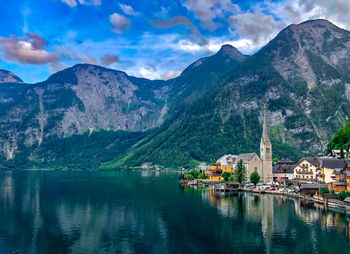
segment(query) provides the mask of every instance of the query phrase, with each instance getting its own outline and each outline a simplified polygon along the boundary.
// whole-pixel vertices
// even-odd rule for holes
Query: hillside
[[[258,146],[261,133],[262,109],[264,103],[268,103],[268,118],[274,156],[295,159],[303,155],[312,155],[324,150],[328,141],[333,135],[335,130],[344,125],[350,114],[350,70],[350,32],[343,30],[324,20],[315,20],[296,25],[291,25],[280,32],[276,38],[254,55],[242,63],[197,102],[187,109],[186,113],[172,125],[161,132],[146,144],[136,148],[121,160],[112,161],[109,165],[137,165],[144,161],[150,161],[175,167],[188,164],[192,161],[213,161],[224,153],[258,152]]]

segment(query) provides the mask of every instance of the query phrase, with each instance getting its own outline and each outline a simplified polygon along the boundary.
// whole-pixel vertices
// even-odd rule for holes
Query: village
[[[342,207],[350,209],[350,155],[348,151],[342,150],[333,150],[327,155],[320,155],[316,157],[306,157],[302,158],[297,162],[287,159],[272,159],[272,147],[268,132],[268,126],[266,116],[266,106],[264,106],[263,129],[260,145],[260,156],[255,153],[247,153],[235,155],[231,154],[223,155],[214,163],[210,164],[202,163],[188,174],[183,174],[181,180],[190,185],[205,184],[212,185],[218,191],[232,191],[241,190],[261,193],[286,194],[293,196],[308,198],[316,202],[328,204],[333,202],[335,207]]]

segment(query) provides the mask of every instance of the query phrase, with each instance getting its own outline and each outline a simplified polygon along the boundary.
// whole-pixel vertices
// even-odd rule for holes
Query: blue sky
[[[222,44],[228,43],[236,47],[245,54],[253,54],[275,36],[281,29],[292,23],[299,23],[308,19],[325,18],[343,28],[350,29],[350,0],[267,0],[263,1],[233,0],[31,0],[23,0],[9,1],[4,2],[0,10],[0,68],[10,70],[29,83],[45,80],[50,74],[78,63],[90,63],[125,71],[130,75],[155,79],[167,79],[177,76],[187,66],[201,57],[214,54]]]

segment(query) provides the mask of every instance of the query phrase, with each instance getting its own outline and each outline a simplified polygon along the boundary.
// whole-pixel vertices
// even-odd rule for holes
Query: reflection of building
[[[320,215],[319,211],[313,208],[312,209],[304,208],[302,205],[302,200],[298,199],[293,199],[294,201],[294,206],[296,215],[303,221],[306,223],[311,224],[312,224],[320,219]]]
[[[333,212],[328,212],[321,215],[321,224],[325,229],[329,229],[334,228],[338,231],[343,232],[346,236],[349,241],[350,239],[350,220],[345,216],[339,213]]]

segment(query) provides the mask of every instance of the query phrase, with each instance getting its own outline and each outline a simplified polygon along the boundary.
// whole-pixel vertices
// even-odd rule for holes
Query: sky
[[[343,28],[350,30],[350,0],[267,0],[263,1],[247,0],[30,0],[0,0],[0,68],[12,71],[26,82],[33,83],[46,80],[51,74],[79,63],[89,63],[124,71],[130,75],[152,79],[169,79],[178,76],[188,65],[202,57],[211,55],[217,52],[223,44],[231,44],[245,54],[253,54],[277,35],[280,30],[292,23],[300,23],[306,20],[321,18],[326,19]]]

